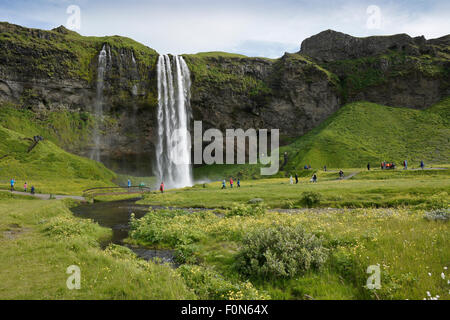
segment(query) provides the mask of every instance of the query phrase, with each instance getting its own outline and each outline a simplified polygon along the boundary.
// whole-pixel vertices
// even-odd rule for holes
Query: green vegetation
[[[447,163],[450,158],[450,97],[425,110],[417,110],[406,108],[394,108],[367,102],[352,103],[344,106],[320,125],[288,145],[279,148],[280,160],[282,165],[284,152],[288,153],[288,163],[277,176],[284,176],[295,173],[302,174],[304,165],[308,164],[315,168],[321,168],[325,165],[329,168],[347,168],[362,167],[370,163],[372,168],[378,167],[382,161],[392,161],[401,167],[403,160],[408,160],[409,166],[417,167],[421,160],[425,161],[426,166]],[[220,179],[231,176],[246,178],[260,178],[260,165],[212,165],[195,168],[195,176],[199,179]]]
[[[166,265],[158,265],[140,260],[127,248],[113,245],[102,251],[98,242],[110,235],[110,230],[100,227],[91,221],[75,218],[68,209],[69,202],[56,201],[2,200],[0,204],[0,267],[4,272],[0,272],[0,299],[194,299],[195,295],[188,290],[179,275]],[[69,276],[65,270],[72,265],[80,266],[81,273],[81,290],[68,290],[65,282]]]
[[[348,60],[339,60],[323,64],[324,68],[337,74],[344,75],[341,80],[342,90],[343,100],[352,99],[359,93],[370,87],[374,87],[387,84],[394,78],[413,76],[418,73],[430,78],[439,78],[448,83],[449,79],[448,74],[448,68],[444,67],[449,58],[440,55],[446,51],[437,49],[437,55],[432,57],[426,54],[416,56],[412,56],[402,52],[394,51],[381,55]]]
[[[71,194],[81,194],[81,191],[93,186],[109,186],[113,185],[112,180],[116,175],[107,169],[100,163],[68,153],[58,147],[50,141],[45,140],[40,142],[28,153],[29,148],[33,143],[33,139],[29,137],[0,126],[0,169],[0,186],[5,189],[9,188],[9,182],[12,177],[17,181],[16,189],[21,190],[23,183],[27,182],[30,188],[33,185],[36,189],[36,193]]]
[[[91,66],[104,44],[110,45],[113,54],[125,49],[133,52],[138,64],[142,64],[143,68],[137,68],[144,71],[141,76],[148,76],[146,67],[153,66],[158,55],[156,51],[129,38],[116,36],[106,37],[84,37],[61,26],[50,31],[25,28],[3,22],[0,25],[0,42],[7,44],[1,56],[7,60],[9,65],[36,76],[41,75],[51,77],[60,76],[72,78],[79,78],[86,81],[92,81],[96,74]],[[31,55],[16,54],[18,49],[27,50],[32,48],[35,54]],[[24,68],[32,68],[27,70]]]
[[[230,90],[236,94],[242,94],[249,95],[250,99],[258,103],[263,104],[265,99],[273,92],[268,84],[254,75],[250,75],[242,72],[242,64],[243,60],[254,61],[257,59],[263,61],[267,59],[255,58],[250,58],[243,56],[234,54],[213,52],[191,55],[183,55],[188,66],[191,72],[194,76],[196,85],[191,88],[191,90],[196,90],[200,93],[207,90],[209,94],[214,94],[213,90]]]
[[[231,298],[223,291],[233,291],[236,283],[247,283],[252,293],[240,294],[241,299],[256,294],[276,299],[393,299],[422,299],[427,297],[427,291],[444,299],[450,299],[446,279],[441,278],[441,273],[448,275],[446,268],[450,257],[447,249],[450,242],[448,223],[440,221],[427,221],[422,210],[396,209],[345,209],[339,210],[313,209],[289,214],[269,212],[261,216],[239,216],[219,215],[209,212],[188,213],[181,211],[172,212],[164,211],[153,212],[132,223],[131,241],[142,244],[165,248],[169,247],[177,250],[179,261],[185,263],[179,270],[187,285],[203,297],[214,299]],[[373,292],[364,287],[369,276],[365,271],[369,265],[380,265],[382,288]],[[323,268],[308,269],[308,262]],[[301,237],[303,241],[290,242],[294,237]],[[285,232],[272,232],[273,228]],[[305,247],[297,248],[303,242]],[[267,277],[268,273],[277,277]]]
[[[36,135],[42,136],[47,140],[49,140],[68,151],[76,153],[86,149],[91,142],[91,133],[94,123],[92,116],[87,112],[74,112],[62,110],[56,111],[43,111],[36,113],[28,109],[6,103],[0,106],[0,123],[3,127],[20,133],[27,137],[32,137]]]

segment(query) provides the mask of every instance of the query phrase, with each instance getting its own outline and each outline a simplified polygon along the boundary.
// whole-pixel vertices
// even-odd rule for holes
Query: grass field
[[[246,203],[253,198],[261,198],[269,208],[286,208],[303,207],[302,199],[305,192],[313,192],[319,195],[320,201],[314,204],[320,207],[396,207],[407,206],[421,208],[446,207],[449,203],[450,181],[450,170],[394,170],[390,171],[372,170],[368,172],[361,168],[353,169],[345,169],[344,173],[347,175],[354,172],[361,172],[347,180],[339,180],[337,170],[317,171],[318,183],[309,182],[312,172],[308,172],[308,177],[300,177],[298,184],[290,185],[289,178],[281,178],[250,180],[241,180],[241,188],[230,188],[227,180],[227,189],[222,190],[220,181],[177,190],[168,190],[163,194],[155,192],[146,195],[140,203],[184,207],[229,208],[238,203]]]
[[[123,247],[111,247],[106,250],[101,250],[99,241],[110,235],[110,230],[99,226],[91,221],[75,218],[68,209],[69,202],[54,200],[45,201],[39,200],[1,199],[0,207],[0,299],[187,299],[196,297],[187,288],[178,274],[169,266],[150,263],[137,259],[131,251]],[[67,278],[66,269],[71,265],[78,265],[81,270],[81,290],[69,290],[66,285]]]
[[[450,299],[447,280],[442,278],[442,273],[446,278],[450,275],[447,269],[450,259],[450,253],[447,249],[450,243],[448,222],[427,221],[422,210],[398,209],[345,209],[339,210],[312,209],[295,213],[285,213],[269,212],[256,216],[240,216],[232,215],[218,216],[211,212],[203,212],[188,214],[181,211],[175,213],[160,211],[152,213],[133,223],[132,241],[142,244],[176,249],[184,269],[208,275],[198,279],[200,284],[190,283],[190,287],[195,291],[201,291],[203,287],[208,288],[201,298],[217,298],[223,290],[222,285],[211,285],[210,277],[218,277],[229,283],[251,283],[251,287],[256,289],[259,295],[276,299],[420,299],[428,298],[427,292],[442,299]],[[308,270],[291,277],[249,276],[240,274],[236,267],[236,261],[243,244],[243,239],[249,234],[269,229],[278,225],[300,225],[309,233],[319,238],[328,252],[326,261],[319,270]],[[364,288],[368,275],[365,270],[371,265],[379,265],[381,273],[381,289],[374,291]],[[272,244],[276,249],[292,253],[287,245],[283,241]],[[243,293],[242,298],[247,299],[247,295]]]

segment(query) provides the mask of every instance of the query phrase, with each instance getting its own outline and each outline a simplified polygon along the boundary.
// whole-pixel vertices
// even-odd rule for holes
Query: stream
[[[150,249],[145,247],[126,244],[122,241],[127,238],[130,227],[129,222],[132,213],[134,213],[136,218],[142,218],[148,211],[150,206],[135,204],[140,198],[107,202],[99,202],[91,204],[84,204],[71,209],[75,216],[82,218],[91,219],[96,222],[101,226],[112,229],[112,237],[107,241],[102,243],[103,248],[107,247],[111,243],[128,247],[141,258],[147,260],[153,260],[157,259],[165,263],[174,264],[174,254],[173,250],[168,250]]]

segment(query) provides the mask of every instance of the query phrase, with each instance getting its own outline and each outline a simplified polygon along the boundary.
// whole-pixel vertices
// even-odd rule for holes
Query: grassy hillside
[[[61,149],[50,141],[45,140],[38,143],[35,148],[28,152],[29,147],[33,142],[29,140],[32,136],[24,135],[0,126],[0,178],[1,186],[7,189],[9,180],[14,177],[17,182],[17,186],[20,190],[25,181],[36,187],[36,192],[61,193],[63,194],[78,193],[91,186],[101,186],[112,185],[111,180],[116,176],[113,172],[107,169],[100,163],[81,157],[71,154]]]
[[[316,128],[288,145],[280,148],[280,167],[283,162],[283,152],[288,152],[288,163],[278,175],[290,174],[294,171],[300,171],[306,163],[315,168],[322,168],[325,164],[329,168],[358,168],[365,167],[369,161],[372,166],[378,166],[381,161],[393,161],[399,165],[407,158],[410,166],[418,166],[420,160],[424,160],[426,165],[450,163],[450,97],[425,110],[417,110],[406,108],[394,108],[366,102],[359,102],[346,105]],[[194,169],[197,178],[221,178],[230,176],[253,177],[259,177],[259,166],[243,165],[236,166],[226,165],[212,165]]]
[[[289,153],[289,162],[287,168],[300,168],[305,164],[309,164],[314,167],[321,167],[325,165],[329,167],[362,167],[370,162],[373,166],[384,160],[393,161],[399,164],[406,158],[410,164],[416,164],[421,160],[430,163],[448,163],[450,159],[450,128],[449,124],[450,106],[450,99],[446,99],[426,110],[417,110],[405,108],[393,108],[365,102],[352,103],[341,108],[338,112],[316,128],[287,147],[281,149]]]

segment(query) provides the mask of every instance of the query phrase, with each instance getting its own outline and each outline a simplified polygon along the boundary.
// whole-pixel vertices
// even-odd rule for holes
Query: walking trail
[[[12,191],[13,195],[14,194],[20,195],[31,196],[44,200],[55,199],[65,199],[69,198],[82,201],[85,201],[86,199],[85,197],[72,195],[54,195],[37,193],[33,194],[26,192],[16,191]],[[7,190],[0,190],[0,191],[7,192],[11,192],[11,191]]]

